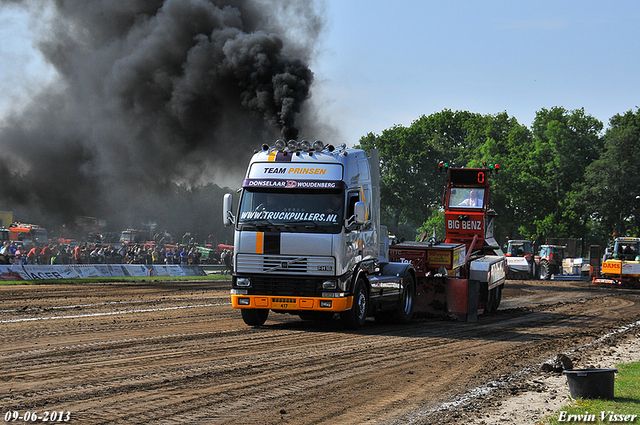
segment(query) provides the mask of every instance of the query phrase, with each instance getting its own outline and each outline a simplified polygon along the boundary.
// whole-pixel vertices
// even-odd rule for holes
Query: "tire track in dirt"
[[[555,300],[551,305],[509,309],[483,317],[475,324],[421,319],[407,326],[369,324],[360,332],[345,332],[335,323],[308,323],[291,316],[271,315],[266,327],[248,328],[241,321],[237,312],[221,306],[127,314],[115,322],[104,317],[61,319],[31,329],[32,323],[9,323],[0,325],[0,366],[0,395],[1,404],[13,409],[70,410],[81,423],[168,423],[205,421],[211,423],[294,423],[298,424],[345,423],[383,423],[403,412],[431,408],[460,392],[505,373],[509,373],[587,339],[629,316],[627,310],[638,310],[636,298],[623,299],[617,294],[603,297],[599,294],[572,301],[569,292],[565,300]],[[99,298],[108,299],[109,289],[122,299],[141,297],[151,304],[159,301],[154,289],[128,285],[128,294],[120,288],[98,288]],[[184,288],[177,284],[161,305],[184,304]],[[76,299],[88,300],[92,289],[77,288]],[[45,306],[63,302],[49,295],[39,302]],[[213,297],[205,290],[187,288],[205,298]],[[91,311],[109,310],[112,306],[91,306]]]

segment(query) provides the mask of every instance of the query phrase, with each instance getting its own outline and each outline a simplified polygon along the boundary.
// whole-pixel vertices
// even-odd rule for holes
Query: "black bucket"
[[[614,379],[618,369],[576,369],[574,370],[565,370],[563,374],[566,374],[571,396],[574,399],[582,398],[587,399],[594,399],[598,398],[605,399],[614,399]]]

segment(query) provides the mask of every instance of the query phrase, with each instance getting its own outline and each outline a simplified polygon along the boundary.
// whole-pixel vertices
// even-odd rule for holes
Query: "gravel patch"
[[[500,425],[511,423],[538,425],[543,423],[544,418],[554,413],[571,402],[569,395],[569,388],[565,374],[555,372],[544,372],[545,367],[540,365],[534,369],[522,372],[522,377],[508,377],[498,383],[490,383],[496,390],[490,392],[488,396],[464,406],[463,412],[456,412],[462,423],[473,425]],[[592,368],[615,368],[618,364],[640,361],[640,331],[636,328],[630,338],[615,345],[606,345],[608,337],[602,338],[587,347],[565,354],[573,363],[575,369]],[[546,365],[553,364],[556,359],[549,359]]]

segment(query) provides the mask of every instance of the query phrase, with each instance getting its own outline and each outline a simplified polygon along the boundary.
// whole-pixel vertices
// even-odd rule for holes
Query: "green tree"
[[[522,223],[530,219],[533,213],[528,207],[527,182],[520,178],[528,155],[532,149],[533,140],[531,131],[525,126],[518,123],[516,119],[508,116],[505,112],[500,114],[485,116],[485,140],[476,153],[476,157],[470,163],[474,166],[480,166],[484,163],[489,164],[496,164],[500,165],[500,171],[491,176],[492,186],[492,207],[498,214],[495,231],[496,240],[504,241],[508,238],[521,238]]]
[[[382,222],[388,226],[389,230],[400,237],[413,237],[413,235],[400,234],[401,221],[407,221],[421,223],[424,217],[430,212],[430,208],[437,204],[436,188],[431,184],[431,177],[437,168],[438,156],[436,151],[426,144],[424,137],[416,134],[414,129],[397,125],[390,129],[385,130],[379,135],[370,133],[360,139],[360,146],[367,152],[372,149],[378,149],[380,157]]]
[[[603,137],[604,143],[604,150],[601,156],[587,167],[581,193],[578,200],[590,214],[593,229],[601,229],[605,233],[604,237],[610,236],[614,231],[616,235],[629,236],[640,235],[640,200],[636,198],[640,193],[640,109],[613,116],[610,121],[610,125]]]
[[[434,226],[440,221],[442,196],[446,181],[446,175],[436,172],[438,162],[444,161],[455,167],[482,166],[483,161],[489,163],[503,161],[507,164],[513,153],[527,152],[523,146],[532,144],[530,132],[513,118],[504,113],[493,115],[484,115],[463,111],[446,110],[427,116],[421,116],[408,127],[396,126],[377,135],[370,133],[360,140],[360,146],[367,150],[376,148],[380,151],[382,180],[381,187],[382,222],[399,237],[414,238],[424,231],[431,235]],[[511,207],[510,193],[515,192],[512,175],[508,172],[496,174],[496,195],[493,202],[501,208]],[[511,229],[516,229],[514,213],[507,216]],[[420,226],[420,232],[415,231]]]
[[[543,109],[537,112],[533,125],[534,144],[525,164],[521,179],[525,180],[531,206],[534,212],[532,218],[523,228],[524,236],[535,236],[540,240],[549,237],[577,237],[589,232],[587,213],[578,203],[573,202],[583,178],[586,168],[595,160],[599,158],[603,144],[600,134],[603,127],[602,122],[586,114],[583,109],[568,111],[560,106],[549,109]]]

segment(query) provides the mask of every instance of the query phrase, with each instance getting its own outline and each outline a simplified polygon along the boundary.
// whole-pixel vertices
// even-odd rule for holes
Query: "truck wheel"
[[[549,265],[547,261],[541,261],[540,264],[540,279],[549,280],[551,276],[551,271]]]
[[[487,309],[489,312],[493,312],[497,311],[501,301],[501,295],[503,284],[497,287],[490,290],[488,296]]]
[[[266,321],[269,314],[269,309],[241,309],[242,318],[245,323],[250,326],[259,326],[263,325]]]
[[[413,317],[414,295],[414,287],[413,276],[408,271],[405,275],[404,280],[405,284],[403,289],[399,303],[397,312],[398,320],[401,323],[406,324],[411,322]]]
[[[501,301],[501,296],[504,284],[502,284],[496,288],[495,307],[494,311],[495,311],[499,308]]]
[[[363,327],[366,319],[369,306],[369,300],[366,286],[362,278],[358,278],[354,290],[353,303],[350,310],[340,313],[341,322],[346,329],[359,329]]]

